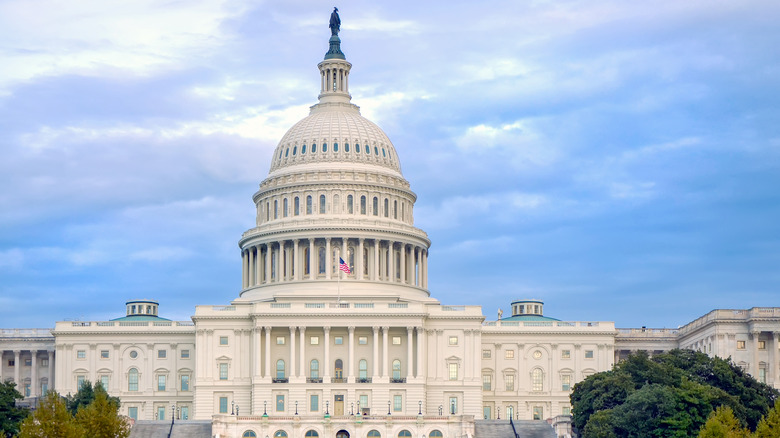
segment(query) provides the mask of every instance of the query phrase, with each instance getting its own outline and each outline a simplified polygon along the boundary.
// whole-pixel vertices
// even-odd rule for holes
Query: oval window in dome
[[[366,154],[370,154],[370,149],[369,145],[365,145],[365,152]]]
[[[306,145],[304,145],[306,144],[302,145],[302,155],[305,155],[306,151]]]
[[[279,159],[283,158],[282,157],[283,151],[280,149]]]
[[[350,148],[349,143],[345,143],[345,152],[349,153],[348,152],[350,151]]]
[[[311,149],[311,153],[316,153],[317,149],[317,147],[316,143],[313,143]]]
[[[294,146],[292,154],[294,157],[297,153],[297,146]]]
[[[377,155],[379,155],[378,149],[375,145],[374,149],[375,155],[379,156]]]
[[[326,144],[328,143],[323,143],[322,146],[322,151],[323,153],[327,152],[328,145]]]
[[[386,153],[384,148],[382,148],[382,153],[383,157],[386,157]]]
[[[290,149],[289,151],[289,146],[285,151],[285,157],[288,157],[289,153]]]
[[[357,142],[355,145],[356,151],[356,153],[360,153],[360,146]]]
[[[334,152],[338,152],[338,143],[334,143],[333,146],[333,150]]]

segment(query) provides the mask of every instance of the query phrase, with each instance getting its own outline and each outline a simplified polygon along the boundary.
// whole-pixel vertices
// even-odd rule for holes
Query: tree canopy
[[[18,433],[20,424],[24,418],[29,414],[28,410],[24,408],[20,408],[16,406],[16,400],[23,399],[22,393],[16,390],[16,384],[13,382],[0,382],[0,437],[5,438],[9,438]]]
[[[649,358],[646,352],[638,352],[619,363],[610,371],[595,374],[576,384],[571,396],[573,423],[582,433],[583,438],[602,437],[686,437],[696,435],[716,408],[722,406],[728,407],[740,425],[755,429],[761,419],[769,410],[780,393],[767,385],[758,382],[727,360],[710,357],[702,353],[686,350],[675,350]]]

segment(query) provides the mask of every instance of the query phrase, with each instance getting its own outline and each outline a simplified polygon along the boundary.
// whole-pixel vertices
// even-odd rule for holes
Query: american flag
[[[341,257],[340,259],[339,257],[340,263],[339,269],[344,272],[348,274],[351,274],[351,271],[349,267],[346,263]]]

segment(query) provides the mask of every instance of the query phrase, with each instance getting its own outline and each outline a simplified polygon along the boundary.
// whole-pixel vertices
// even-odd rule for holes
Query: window
[[[393,398],[393,411],[398,412],[402,411],[402,395],[394,395]]]
[[[381,434],[376,430],[372,430],[370,431],[369,431],[367,436],[373,438],[381,438]]]
[[[274,219],[278,219],[278,200],[274,200]]]
[[[353,214],[353,197],[352,195],[348,195],[347,198],[347,211],[349,214]]]
[[[758,379],[756,379],[760,382],[765,384],[766,382],[766,368],[762,367],[763,368],[759,368]]]
[[[366,213],[366,198],[365,196],[361,196],[360,201],[360,214],[365,215]]]
[[[282,211],[283,217],[287,217],[288,215],[288,200],[289,199],[285,198],[283,200],[283,213]]]
[[[188,375],[181,375],[180,379],[181,383],[180,388],[181,386],[181,391],[189,391],[189,382],[190,376]]]
[[[448,365],[448,370],[449,380],[458,380],[458,364],[456,363],[451,363],[449,364]]]
[[[160,391],[165,391],[166,389],[166,376],[164,375],[158,375],[158,386],[157,390]]]
[[[455,415],[458,411],[458,403],[457,397],[450,397],[449,400],[450,413]]]
[[[429,437],[432,438],[442,438],[443,436],[442,432],[438,430],[433,430],[429,433]]]
[[[397,359],[392,362],[392,369],[393,379],[400,379],[401,377],[401,364],[400,360]]]
[[[305,433],[305,437],[308,438],[317,438],[319,437],[318,432],[317,432],[314,430],[309,430]],[[334,145],[334,150],[337,150],[337,145]]]
[[[316,153],[317,149],[317,144],[315,143],[313,143],[311,147],[311,153]]]
[[[533,419],[536,420],[542,420],[543,418],[543,408],[540,406],[534,406],[533,411]]]
[[[327,152],[327,147],[328,149],[327,143],[323,143],[322,146],[322,150],[323,152]]]
[[[369,409],[368,395],[362,393],[359,397],[359,402],[358,400],[359,408],[360,406],[359,412],[364,412],[361,410],[365,409]]]
[[[334,364],[335,378],[339,379],[343,379],[343,363],[341,359],[337,359]]]
[[[310,337],[310,345],[319,345],[319,337],[317,336],[314,336]]]
[[[279,412],[284,412],[285,408],[285,399],[284,395],[276,395],[276,411]]]
[[[107,390],[109,387],[109,376],[107,375],[102,375],[99,377],[99,381],[102,387]],[[44,389],[43,393],[47,392]]]
[[[506,350],[505,353],[505,359],[513,359],[514,357],[514,350]]]
[[[393,336],[392,339],[392,344],[395,345],[401,345],[401,337],[399,336]]]
[[[220,363],[219,366],[219,379],[222,380],[227,380],[228,378],[228,364],[226,363]]]
[[[285,337],[281,336],[278,336],[276,339],[276,344],[279,345],[284,345],[285,343]]]
[[[504,376],[505,386],[505,390],[508,391],[514,391],[514,386],[515,376],[512,374],[507,374]]]
[[[491,391],[492,387],[492,379],[491,375],[487,374],[483,374],[483,391]]]
[[[398,219],[398,201],[394,199],[393,212],[394,219]]]
[[[319,411],[319,395],[315,394],[311,394],[310,397],[310,402],[309,409],[311,412],[315,412]]]
[[[242,438],[256,438],[257,436],[255,432],[250,430],[246,430],[242,435]]]
[[[594,358],[594,351],[592,350],[586,350],[585,353],[585,357],[586,359],[590,359]]]
[[[563,391],[569,391],[571,388],[571,375],[565,374],[561,376],[562,388]]]
[[[108,359],[109,357],[109,350],[101,350],[100,354],[100,358],[103,359]]]
[[[561,353],[561,358],[564,359],[570,359],[571,355],[570,350],[566,349],[568,350],[562,350]]]
[[[373,197],[372,204],[372,213],[374,216],[378,216],[379,210],[378,202],[378,198],[377,197]]]
[[[308,195],[306,199],[306,214],[308,215],[312,214],[313,210],[312,197],[311,195]]]
[[[128,417],[133,418],[131,419],[137,420],[138,418],[138,408],[136,407],[129,407],[128,410]]]
[[[139,377],[137,369],[133,368],[131,368],[128,373],[128,391],[138,391],[138,379]]]
[[[482,350],[482,358],[485,359],[490,359],[492,355],[491,352],[491,350]]]
[[[571,407],[569,406],[563,406],[562,409],[562,415],[571,415]]]
[[[279,379],[284,379],[285,377],[285,364],[284,360],[280,359],[279,359],[276,364],[276,378]]]
[[[310,377],[313,379],[318,379],[319,377],[319,363],[317,359],[313,359],[310,363]]]
[[[358,337],[358,343],[361,345],[366,345],[367,343],[367,337],[363,336],[359,336],[361,337]]]
[[[763,350],[767,349],[766,348],[766,341],[758,341],[758,349]]]
[[[449,345],[452,346],[458,345],[458,337],[456,336],[450,336],[449,339]]]
[[[77,359],[85,359],[86,357],[86,351],[84,350],[77,350]]]
[[[228,345],[228,337],[226,336],[220,336],[219,339],[219,345]]]
[[[219,413],[224,413],[225,415],[228,411],[228,398],[226,397],[220,397],[219,400]]]
[[[319,213],[321,214],[325,214],[326,210],[326,199],[325,195],[320,195],[319,202]]]
[[[279,430],[274,433],[274,438],[287,438],[288,435],[287,434],[284,430]]]
[[[744,350],[746,347],[746,342],[744,341],[737,341],[737,349],[742,350]]]
[[[383,211],[383,213],[384,217],[388,217],[389,209],[389,201],[386,197],[384,200]]]
[[[294,215],[297,216],[300,214],[300,201],[299,197],[295,197],[294,200]]]
[[[337,345],[342,345],[343,343],[343,337],[341,336],[336,336],[334,339],[334,344]]]
[[[543,372],[540,368],[536,368],[531,372],[532,387],[532,391],[543,391]]]
[[[158,359],[163,359],[167,357],[167,350],[158,350],[157,355]]]
[[[41,359],[41,367],[48,367],[49,365],[49,360],[47,359]]]
[[[190,351],[187,349],[183,350],[181,350],[180,355],[181,358],[184,359],[188,359],[190,356]]]
[[[359,361],[359,378],[362,379],[367,379],[367,362],[364,358]]]

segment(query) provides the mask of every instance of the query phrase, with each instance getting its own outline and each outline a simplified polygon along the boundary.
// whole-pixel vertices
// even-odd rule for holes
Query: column
[[[277,260],[276,270],[276,274],[277,282],[284,282],[286,279],[287,255],[285,249],[285,241],[278,241],[279,248]]]
[[[6,382],[5,381],[5,379],[3,375],[3,362],[4,358],[3,357],[5,350],[1,349],[0,350],[0,383]]]
[[[53,379],[54,371],[54,350],[47,350],[49,364],[47,372],[48,386],[49,391],[54,389]],[[117,375],[114,379],[115,382],[117,382],[119,377]],[[115,361],[117,359],[115,353]],[[116,352],[116,347],[115,350]]]
[[[423,342],[425,338],[424,331],[422,327],[416,327],[417,337],[417,356],[416,360],[417,364],[415,377],[419,378],[424,376],[423,369],[423,360],[422,362],[423,354]]]
[[[363,257],[364,249],[364,238],[360,238],[359,241],[358,252],[356,255],[356,261],[355,263],[358,268],[357,270],[356,277],[359,281],[363,279],[364,265],[363,267],[364,261]]]
[[[300,239],[294,239],[294,250],[293,255],[294,259],[293,266],[294,276],[293,274],[293,279],[297,281],[301,278],[300,273],[300,258],[299,247]]]
[[[263,377],[271,377],[270,363],[270,359],[271,355],[270,356],[271,336],[271,326],[264,326],[265,334],[265,372]]]
[[[389,326],[382,326],[383,336],[383,346],[382,369],[382,377],[388,377],[388,363],[389,359],[388,354],[388,338]]]
[[[296,370],[295,349],[295,332],[297,327],[293,326],[289,328],[290,332],[290,358],[289,373],[289,377],[297,376]]]
[[[265,278],[265,283],[270,284],[272,279],[271,278],[271,272],[272,248],[272,243],[266,243],[266,251],[265,270],[264,274]]]
[[[349,336],[348,337],[348,383],[354,383],[354,368],[353,364],[354,360],[354,334],[355,326],[349,326],[348,329]]]
[[[255,252],[255,265],[252,270],[255,279],[254,282],[255,285],[260,285],[262,282],[262,271],[263,273],[262,264],[262,249],[260,245],[252,247]]]
[[[242,251],[242,289],[246,288],[248,284],[248,269],[247,265],[248,263],[247,256],[247,252],[243,250]]]
[[[14,356],[14,381],[16,385],[17,390],[23,391],[20,379],[20,371],[21,367],[20,358],[21,350],[13,350]]]
[[[38,350],[31,350],[31,397],[35,397],[39,396],[38,391],[39,384],[38,380],[37,359]]]
[[[325,253],[326,257],[326,279],[331,279],[332,269],[332,260],[331,239],[329,236],[326,240],[326,249]]]
[[[758,341],[760,332],[754,330],[751,334],[752,338],[752,342],[753,358],[750,365],[750,373],[755,379],[759,379],[759,371],[758,348]]]
[[[255,262],[254,251],[251,247],[248,251],[248,287],[254,286],[256,281],[254,272]]]
[[[468,329],[463,330],[464,336],[464,381],[472,378],[472,361],[468,359],[471,345],[472,347],[471,336],[472,330]],[[497,368],[496,373],[496,382],[498,382],[499,371]]]
[[[373,261],[374,267],[373,272],[370,273],[371,279],[375,281],[379,280],[379,269],[380,265],[379,258],[379,250],[380,242],[377,238],[374,241],[374,257]]]
[[[323,367],[324,383],[330,383],[330,371],[331,367],[330,360],[330,341],[329,343],[330,327],[328,326],[323,327],[324,333],[324,362]]]
[[[249,369],[250,377],[250,381],[254,381],[254,378],[258,375],[257,371],[259,354],[258,353],[258,338],[257,333],[258,329],[257,327],[253,327],[250,332],[249,339],[249,358],[250,364]]]
[[[394,250],[395,242],[390,241],[388,247],[389,272],[388,279],[389,282],[395,282],[396,276],[396,263]]]
[[[423,283],[422,287],[427,289],[428,285],[428,260],[427,262],[428,255],[428,251],[426,248],[421,259],[422,261],[423,268],[423,272],[422,279]]]
[[[299,375],[303,377],[307,375],[306,369],[305,352],[305,333],[306,327],[299,327],[299,337],[300,335],[299,343],[300,341],[299,350],[299,362],[300,364]]]
[[[400,261],[399,265],[400,269],[400,281],[402,284],[406,284],[406,244],[402,242],[400,245]]]
[[[379,341],[378,336],[379,326],[372,326],[373,334],[373,366],[372,379],[376,379],[379,375]]]
[[[309,279],[314,281],[315,277],[315,273],[316,269],[314,261],[316,260],[315,253],[314,243],[314,239],[310,237],[309,242]]]
[[[407,371],[406,376],[407,374],[407,379],[411,379],[413,376],[414,359],[413,354],[413,333],[414,327],[408,325],[407,330],[407,359],[406,363]]]
[[[778,375],[778,368],[780,364],[780,353],[779,349],[780,345],[780,332],[772,332],[773,350],[771,368],[772,372],[771,373],[775,387],[780,383],[780,375]]]

